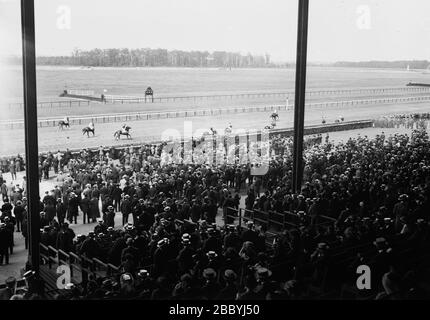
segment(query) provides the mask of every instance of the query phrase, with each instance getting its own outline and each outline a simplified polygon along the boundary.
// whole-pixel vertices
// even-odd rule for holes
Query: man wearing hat
[[[11,297],[15,294],[16,286],[16,279],[14,277],[10,277],[5,280],[6,288],[2,289],[0,289],[0,300],[10,300]]]
[[[105,220],[105,224],[108,228],[110,227],[114,228],[115,224],[115,214],[114,207],[111,205],[110,204],[107,208],[107,210]]]
[[[257,285],[255,289],[255,293],[259,296],[259,300],[266,300],[269,294],[271,293],[272,289],[270,281],[270,276],[271,278],[272,273],[269,269],[262,267],[258,267],[255,273],[255,276],[258,284]]]
[[[142,215],[146,217],[145,213],[147,208],[146,208],[144,199],[139,199],[138,200],[137,195],[135,195],[136,197],[131,201],[130,205],[132,209],[133,223],[134,225],[138,225],[139,217],[143,216]],[[142,223],[146,225],[146,222]]]
[[[100,217],[99,200],[99,199],[95,197],[91,197],[90,199],[89,206],[89,217],[93,223]]]
[[[95,234],[104,233],[106,233],[107,229],[107,227],[102,218],[97,218],[97,220],[98,224],[94,227],[94,230],[93,230]]]
[[[16,231],[19,232],[21,231],[22,222],[24,218],[24,215],[25,209],[22,204],[22,202],[20,199],[16,204],[13,210],[14,215],[15,217],[17,229]]]
[[[101,249],[99,243],[96,241],[94,232],[90,232],[87,237],[83,242],[80,248],[79,253],[85,256],[90,259],[100,257]]]
[[[13,208],[13,206],[9,203],[9,199],[7,198],[2,201],[4,202],[0,210],[1,210],[2,214],[2,217],[9,216],[10,216]]]
[[[408,195],[404,194],[403,194],[398,197],[398,201],[394,206],[393,210],[393,214],[395,217],[395,226],[396,232],[400,232],[402,227],[401,219],[402,217],[406,217],[409,212]]]
[[[132,211],[131,204],[130,195],[126,194],[121,202],[120,206],[120,210],[122,214],[122,224],[124,225],[128,223],[129,216]],[[135,223],[135,221],[132,222]]]
[[[5,264],[9,264],[9,233],[7,229],[6,228],[6,223],[0,223],[0,265],[4,264],[3,263],[3,257],[5,260]]]
[[[211,300],[215,299],[215,297],[219,294],[221,287],[217,281],[217,274],[215,270],[211,268],[207,268],[203,270],[203,277],[206,281],[202,288],[202,294],[206,299]]]
[[[138,270],[136,282],[135,288],[136,286],[136,291],[139,292],[139,299],[145,300],[149,300],[151,294],[155,287],[154,282],[150,276],[149,272],[144,269]]]
[[[73,243],[73,239],[75,238],[75,234],[73,230],[69,227],[68,223],[64,223],[61,227],[59,232],[57,236],[57,238],[56,245],[57,243],[57,248],[67,252],[73,251],[74,246]]]
[[[204,252],[213,251],[217,253],[217,254],[221,254],[222,252],[222,241],[221,239],[217,237],[217,233],[215,229],[213,228],[209,228],[207,229],[208,235],[209,237],[203,242],[203,246],[202,248]]]
[[[242,242],[252,242],[254,245],[257,244],[258,240],[258,233],[255,231],[254,224],[252,221],[248,221],[246,224],[247,228],[242,234]]]
[[[214,251],[208,251],[206,254],[207,261],[206,266],[206,268],[211,268],[215,270],[217,270],[221,267],[221,263],[219,257],[219,255]]]
[[[83,214],[83,224],[87,223],[90,223],[90,200],[89,196],[84,196],[81,200],[79,205]]]
[[[10,217],[9,216],[5,217],[3,222],[6,224],[5,230],[6,228],[8,236],[8,241],[10,252],[10,254],[13,254],[14,242],[14,232],[15,226],[14,221],[15,221],[14,217]]]
[[[79,210],[79,200],[77,196],[74,192],[71,192],[69,196],[69,199],[67,209],[67,220],[71,223],[73,223],[77,224],[77,218]]]
[[[381,290],[381,282],[380,280],[384,274],[389,268],[393,263],[394,253],[392,249],[387,241],[384,237],[379,237],[375,239],[374,244],[378,252],[372,257],[368,263],[372,271],[372,280],[375,279],[375,281],[372,281],[372,289]]]
[[[157,242],[157,248],[154,253],[154,269],[153,274],[154,272],[154,277],[157,277],[163,274],[167,271],[169,256],[170,253],[168,249],[169,243],[169,239],[165,238],[163,238]]]
[[[225,281],[225,286],[221,290],[219,294],[217,295],[216,300],[226,300],[228,301],[235,300],[238,290],[236,283],[237,278],[237,274],[232,270],[231,269],[227,269],[224,273],[223,277]]]
[[[227,225],[226,229],[226,233],[224,237],[224,239],[223,246],[224,250],[231,247],[232,248],[236,249],[238,253],[242,245],[242,241],[236,231],[236,227],[233,225]]]
[[[121,255],[121,259],[123,262],[126,255],[131,255],[136,265],[138,265],[140,258],[138,249],[134,246],[134,242],[132,238],[130,236],[126,241],[126,248],[123,249]]]
[[[181,273],[185,273],[192,269],[194,265],[193,255],[195,254],[195,250],[193,248],[191,244],[191,238],[190,234],[186,233],[182,235],[181,240],[182,248],[179,252],[178,257],[177,255],[176,260],[178,263],[179,272]]]
[[[61,198],[59,198],[57,199],[56,210],[56,214],[58,222],[61,226],[63,224],[67,213],[67,207],[63,202]]]

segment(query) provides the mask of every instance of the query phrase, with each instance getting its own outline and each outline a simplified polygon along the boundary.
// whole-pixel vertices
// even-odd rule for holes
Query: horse
[[[90,131],[93,135],[94,137],[95,135],[95,129],[93,128],[87,127],[85,127],[82,129],[83,135],[87,134],[88,139],[89,137],[89,136]]]
[[[70,123],[68,122],[66,122],[62,120],[58,122],[58,128],[62,130],[64,129],[64,127],[70,128]]]
[[[128,126],[125,128],[126,132],[124,133],[123,134],[122,130],[117,130],[114,134],[115,139],[118,140],[120,139],[121,135],[124,135],[128,138],[126,139],[131,139],[131,134],[130,136],[129,130],[132,128]]]
[[[273,112],[270,117],[273,121],[275,121],[279,120],[279,116],[278,113],[274,112]]]
[[[232,132],[233,131],[231,126],[227,127],[226,127],[224,131],[225,136],[226,135],[230,135]]]
[[[340,117],[339,119],[335,120],[335,123],[339,123],[344,121],[344,117]]]

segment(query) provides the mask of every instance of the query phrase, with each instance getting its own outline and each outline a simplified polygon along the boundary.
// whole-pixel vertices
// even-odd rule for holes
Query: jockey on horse
[[[88,126],[88,128],[90,128],[92,130],[96,129],[95,128],[93,121],[91,121]]]
[[[271,118],[273,122],[276,122],[279,118],[279,116],[277,110],[273,110],[275,111],[271,114],[270,118]]]
[[[121,129],[121,133],[123,134],[127,134],[128,132],[128,126],[125,124],[124,123]]]
[[[67,117],[64,117],[62,121],[61,119],[58,123],[58,128],[62,130],[65,128],[63,127],[70,127],[69,119],[70,118],[66,116]]]
[[[227,128],[226,126],[224,133],[227,134],[225,135],[231,134],[233,130],[232,128],[232,124],[230,122]]]

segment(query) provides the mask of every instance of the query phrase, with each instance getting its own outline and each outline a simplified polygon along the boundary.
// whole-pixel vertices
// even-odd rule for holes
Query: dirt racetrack
[[[184,131],[184,125],[192,125],[192,133],[199,129],[208,129],[213,126],[221,133],[230,121],[234,129],[255,130],[261,129],[265,126],[270,124],[269,113],[257,112],[256,113],[234,114],[206,117],[196,117],[185,119],[169,119],[134,121],[128,123],[132,128],[131,133],[133,140],[128,140],[124,138],[116,142],[112,134],[121,127],[122,123],[116,123],[96,124],[96,136],[88,138],[82,134],[82,127],[74,126],[61,132],[55,127],[39,128],[39,152],[63,150],[67,148],[74,149],[144,142],[161,141],[164,130],[177,129],[182,136]],[[345,117],[345,121],[372,119],[385,115],[400,113],[430,112],[430,104],[426,103],[406,103],[394,105],[385,104],[381,105],[368,105],[321,110],[308,110],[306,114],[305,125],[311,125],[320,124],[323,115],[328,123],[333,123],[341,115]],[[24,152],[24,129],[18,129],[10,130],[0,129],[0,148],[2,156],[13,155]],[[277,128],[287,128],[293,126],[293,110],[279,112],[280,119],[277,124]]]

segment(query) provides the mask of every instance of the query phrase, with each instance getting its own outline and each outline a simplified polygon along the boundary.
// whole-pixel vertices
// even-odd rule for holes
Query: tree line
[[[334,63],[334,67],[346,67],[369,68],[380,68],[401,69],[408,69],[408,65],[410,69],[426,69],[430,67],[430,61],[424,60],[400,60],[398,61],[371,61],[351,62],[343,61]]]
[[[175,50],[171,51],[164,49],[126,49],[95,49],[87,51],[75,49],[70,56],[41,56],[37,57],[37,64],[42,65],[60,65],[102,67],[207,67],[230,68],[257,67],[266,67],[275,66],[271,63],[269,54],[261,55],[253,55],[249,53],[245,55],[238,53],[220,51],[216,51],[211,53],[207,51],[185,51]]]

